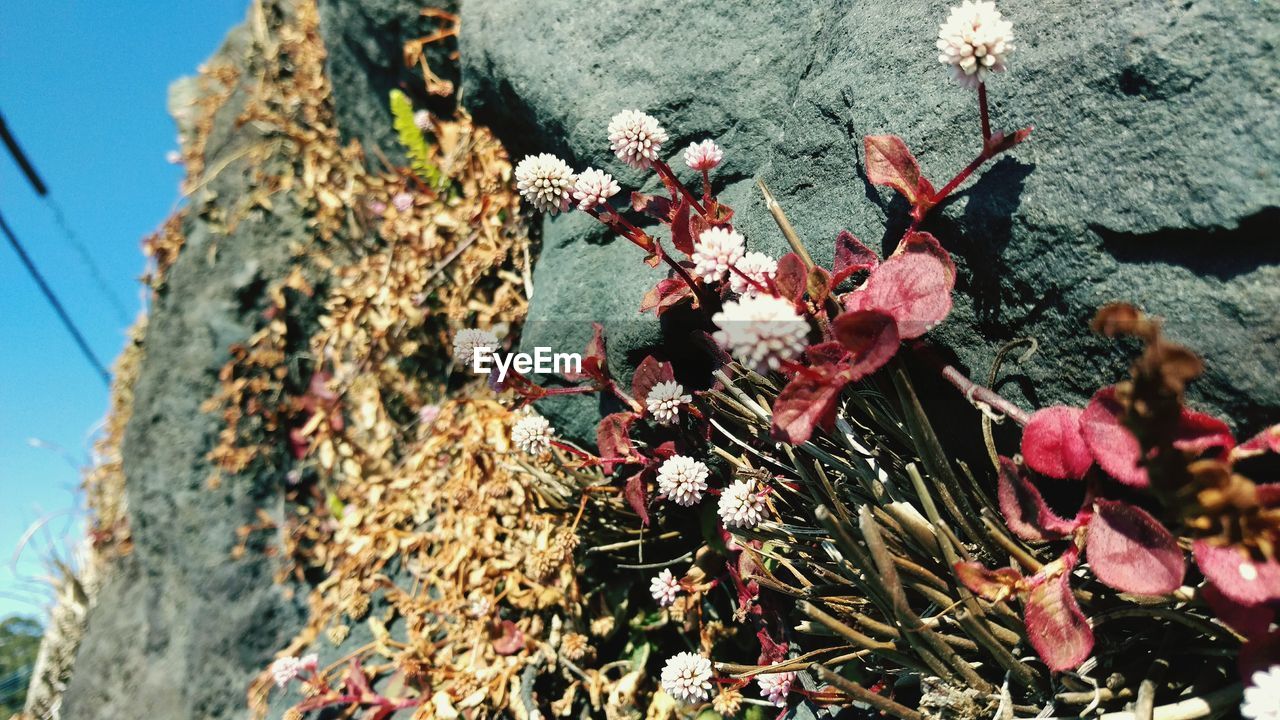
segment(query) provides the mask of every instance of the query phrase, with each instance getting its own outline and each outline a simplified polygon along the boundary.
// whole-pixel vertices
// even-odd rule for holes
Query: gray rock
[[[1166,318],[1170,334],[1204,353],[1209,367],[1192,400],[1253,430],[1280,410],[1280,326],[1275,311],[1280,295],[1280,247],[1273,228],[1280,217],[1280,120],[1276,117],[1280,7],[1244,0],[1209,2],[1003,0],[999,8],[1014,22],[1018,45],[1009,72],[989,84],[996,128],[1037,127],[1032,138],[964,187],[924,225],[954,253],[960,269],[956,309],[932,339],[952,349],[973,375],[984,376],[998,346],[1015,337],[1036,337],[1042,350],[1003,391],[1029,406],[1082,401],[1098,386],[1124,375],[1127,352],[1088,335],[1086,322],[1105,301],[1128,300]],[[575,167],[603,166],[632,187],[640,178],[609,155],[603,129],[614,112],[633,106],[657,115],[673,136],[667,150],[674,167],[688,141],[711,136],[727,151],[718,179],[751,246],[778,255],[786,247],[751,186],[753,177],[765,178],[820,262],[830,261],[834,236],[843,227],[888,253],[905,226],[903,201],[864,180],[861,136],[891,132],[904,138],[936,185],[944,182],[977,154],[979,139],[976,95],[951,82],[932,45],[949,3],[919,0],[894,3],[751,0],[700,0],[682,3],[467,0],[463,8],[461,51],[465,102],[479,120],[494,126],[516,157],[535,150],[562,153]],[[657,326],[634,311],[653,278],[624,240],[605,241],[580,218],[547,220],[530,318],[634,328],[614,335],[614,361],[637,356]],[[575,436],[590,435],[590,415],[584,404],[547,410]],[[580,345],[581,332],[565,332],[562,350]]]
[[[251,211],[229,233],[214,219],[229,217],[246,193],[247,163],[233,158],[251,144],[263,142],[259,132],[237,122],[247,90],[241,85],[218,112],[206,149],[207,167],[230,161],[194,198],[183,227],[187,241],[151,308],[140,371],[134,390],[134,407],[122,448],[133,552],[114,568],[89,616],[88,627],[63,704],[62,717],[82,719],[191,718],[215,719],[248,717],[248,683],[295,634],[305,621],[304,593],[291,597],[272,578],[277,567],[268,548],[280,552],[278,538],[267,532],[250,536],[244,556],[233,560],[238,528],[255,523],[259,509],[282,519],[287,455],[285,442],[241,474],[224,474],[216,488],[208,483],[216,468],[206,458],[224,424],[220,415],[200,409],[218,385],[218,371],[230,358],[230,346],[246,341],[260,325],[268,303],[265,290],[291,268],[290,245],[304,243],[310,234],[303,211],[286,192],[275,195],[272,212]],[[247,28],[234,30],[217,56],[244,67],[254,52]],[[179,82],[173,96],[190,98],[192,85]],[[272,4],[287,13],[289,4]]]

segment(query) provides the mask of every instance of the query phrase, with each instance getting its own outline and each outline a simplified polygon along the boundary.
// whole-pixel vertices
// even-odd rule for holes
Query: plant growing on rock
[[[945,451],[898,355],[916,345],[950,313],[957,270],[948,251],[925,228],[930,214],[989,160],[1027,140],[1032,130],[992,131],[985,84],[1014,50],[1011,24],[990,3],[968,0],[953,10],[939,31],[939,59],[977,96],[982,146],[973,160],[938,188],[929,180],[901,138],[889,134],[864,137],[866,179],[900,193],[909,205],[909,225],[883,260],[847,231],[836,237],[832,268],[819,267],[763,183],[765,202],[793,251],[777,259],[750,249],[710,181],[724,151],[710,139],[690,144],[684,162],[702,182],[695,193],[662,158],[670,136],[656,119],[635,109],[616,114],[607,128],[609,150],[626,165],[655,172],[666,195],[635,193],[618,205],[619,184],[602,169],[580,171],[550,154],[527,157],[516,170],[519,191],[534,207],[554,214],[576,207],[641,249],[646,263],[669,270],[641,301],[640,312],[695,311],[704,323],[699,339],[717,367],[704,390],[681,386],[670,363],[653,355],[640,362],[628,394],[608,375],[604,337],[598,326],[586,353],[587,383],[556,392],[611,392],[626,408],[601,419],[596,435],[599,457],[574,448],[582,467],[600,467],[642,523],[662,532],[669,520],[715,502],[711,526],[671,565],[691,561],[683,577],[668,568],[646,580],[653,601],[696,638],[696,650],[667,654],[659,679],[667,695],[686,705],[734,714],[750,679],[758,679],[761,703],[863,704],[896,717],[1082,712],[1136,703],[1141,717],[1165,702],[1197,717],[1223,712],[1241,697],[1232,679],[1276,663],[1275,609],[1280,598],[1280,568],[1275,557],[1280,494],[1247,478],[1239,466],[1280,447],[1280,428],[1237,444],[1225,422],[1185,408],[1183,390],[1202,368],[1192,352],[1163,338],[1157,322],[1122,304],[1102,309],[1094,328],[1106,336],[1136,336],[1146,344],[1128,380],[1099,390],[1086,408],[1052,407],[1029,413],[946,364],[939,373],[985,413],[1024,425],[1019,458],[994,457],[995,499],[974,470]],[[753,652],[751,662],[726,661],[708,618],[729,618],[749,628],[755,644],[723,643],[729,653]],[[1077,481],[1084,496],[1072,518],[1059,516],[1040,489],[1041,482]],[[1209,658],[1240,657],[1241,668],[1210,659],[1198,674],[1168,665],[1174,647]],[[527,403],[551,393],[523,379],[508,387]],[[659,223],[662,237],[643,228],[637,215]],[[1187,543],[1198,574],[1188,577]]]

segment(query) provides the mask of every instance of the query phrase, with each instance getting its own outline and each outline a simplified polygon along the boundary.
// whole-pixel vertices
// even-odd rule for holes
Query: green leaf
[[[414,110],[411,100],[400,90],[393,88],[390,92],[390,109],[393,116],[393,125],[409,159],[412,168],[427,184],[436,189],[442,189],[448,179],[443,177],[439,168],[432,161],[432,153],[426,139],[414,120]]]

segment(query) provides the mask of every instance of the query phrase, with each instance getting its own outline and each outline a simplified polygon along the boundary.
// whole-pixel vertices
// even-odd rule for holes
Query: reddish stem
[[[978,96],[982,129],[982,133],[985,147],[992,135],[990,127],[988,104],[986,88],[984,83],[979,83],[978,88]]]
[[[597,392],[600,388],[590,385],[565,387],[551,388],[539,388],[544,391],[544,396],[552,396],[590,393]]]
[[[1022,426],[1027,426],[1030,417],[1028,413],[1012,402],[990,389],[975,383],[953,366],[947,365],[942,368],[942,376],[959,390],[971,401],[981,402],[1002,413]]]
[[[672,268],[698,298],[707,306],[707,300],[698,284],[678,262],[665,253],[657,239],[649,236],[622,216],[610,206],[606,205],[604,216],[594,207],[585,211],[607,226],[616,233],[635,242],[631,233],[644,236],[651,241],[655,253]]]
[[[704,168],[701,172],[703,183],[703,202],[709,206],[711,201],[710,189],[709,170]]]
[[[690,204],[701,216],[706,217],[706,211],[693,194],[686,186],[677,179],[670,168],[665,162],[659,160],[653,162],[653,166],[656,172],[668,183],[675,186],[684,197]]]
[[[930,199],[930,207],[934,206],[940,203],[986,161],[991,157],[985,146],[982,152],[953,178],[940,190],[935,193]],[[918,221],[912,226],[918,225]]]

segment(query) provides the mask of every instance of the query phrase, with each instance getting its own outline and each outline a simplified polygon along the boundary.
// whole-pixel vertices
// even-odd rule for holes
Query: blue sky
[[[176,146],[176,128],[166,112],[166,89],[172,80],[190,73],[217,48],[227,31],[244,17],[249,0],[92,2],[11,0],[0,5],[0,112],[43,178],[66,223],[95,262],[109,291],[105,293],[60,228],[52,209],[32,191],[7,153],[0,147],[0,212],[55,290],[97,355],[109,365],[122,348],[128,321],[144,307],[138,277],[145,267],[139,243],[177,204],[181,168],[166,163],[165,154]],[[43,586],[24,579],[44,574],[38,548],[62,544],[79,532],[82,515],[76,490],[91,438],[107,407],[106,387],[78,351],[6,242],[0,242],[0,617],[15,613],[43,615]],[[23,554],[15,569],[10,563],[20,538],[34,521],[57,512],[42,540]],[[32,446],[32,439],[63,448],[65,452]],[[108,294],[126,311],[124,322]]]

